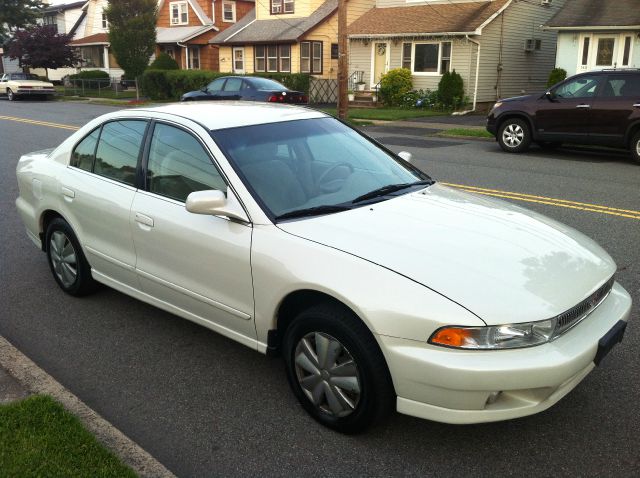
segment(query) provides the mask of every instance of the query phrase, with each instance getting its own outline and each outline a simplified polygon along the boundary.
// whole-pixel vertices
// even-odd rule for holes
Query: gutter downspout
[[[468,34],[464,36],[468,39],[466,40],[472,43],[477,45],[478,48],[477,53],[476,65],[475,80],[473,98],[473,102],[472,109],[464,111],[458,113],[458,115],[465,115],[470,113],[475,112],[477,103],[478,82],[479,78],[479,69],[480,61],[481,45],[479,41],[474,40],[470,38]],[[454,115],[457,113],[453,113]]]

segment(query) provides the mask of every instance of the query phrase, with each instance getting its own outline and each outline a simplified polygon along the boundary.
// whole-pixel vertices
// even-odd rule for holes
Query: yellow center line
[[[74,131],[79,130],[79,127],[71,125],[42,121],[35,120],[23,118],[8,116],[0,116],[0,120],[14,121],[23,123],[49,127],[63,129]]]
[[[471,186],[457,185],[446,183],[440,183],[453,187],[477,194],[534,203],[542,204],[572,209],[592,212],[640,220],[640,211],[627,210],[576,202],[544,197],[514,193],[505,192],[497,190],[491,190]]]

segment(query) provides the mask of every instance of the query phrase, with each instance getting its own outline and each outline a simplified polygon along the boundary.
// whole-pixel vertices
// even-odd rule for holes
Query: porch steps
[[[374,108],[379,104],[374,100],[375,92],[371,91],[354,91],[354,100],[349,102],[349,107],[356,108]]]

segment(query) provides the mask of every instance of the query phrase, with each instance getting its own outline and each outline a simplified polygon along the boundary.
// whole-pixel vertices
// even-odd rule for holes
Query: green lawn
[[[15,403],[0,406],[0,476],[19,477],[136,477],[135,473],[123,464],[100,444],[89,432],[85,430],[77,418],[70,414],[60,405],[49,397],[36,395]]]
[[[349,108],[347,117],[351,120],[355,119],[370,120],[400,120],[441,115],[446,115],[450,112],[418,109],[407,109],[395,108],[382,107],[378,108]],[[337,108],[317,108],[320,110],[337,117]]]
[[[493,135],[484,129],[458,128],[453,128],[442,131],[438,134],[439,136],[462,137],[487,138],[493,138]]]

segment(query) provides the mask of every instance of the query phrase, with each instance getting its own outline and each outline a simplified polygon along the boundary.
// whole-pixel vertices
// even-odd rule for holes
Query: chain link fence
[[[123,80],[115,78],[99,78],[93,79],[65,78],[60,86],[56,86],[57,94],[64,96],[74,96],[96,98],[118,99],[119,98],[136,98],[136,85],[134,80]]]

